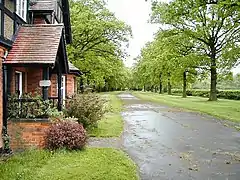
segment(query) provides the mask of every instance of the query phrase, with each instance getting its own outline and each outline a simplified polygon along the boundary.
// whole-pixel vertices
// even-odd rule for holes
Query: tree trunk
[[[187,97],[186,91],[187,87],[187,73],[185,70],[183,73],[183,92],[182,97],[185,98]]]
[[[209,101],[216,101],[217,99],[217,90],[216,86],[217,82],[217,74],[216,67],[211,67],[211,85],[210,94]]]
[[[102,86],[98,85],[97,90],[100,94],[101,91],[101,87]]]
[[[163,87],[162,86],[162,73],[160,73],[160,80],[159,89],[159,93],[162,94],[163,92],[162,91]]]
[[[171,73],[168,73],[168,95],[169,95],[173,94],[171,92],[171,82],[170,77],[171,79]]]
[[[210,68],[211,74],[211,78],[210,93],[209,101],[216,101],[217,99],[217,86],[216,88],[217,82],[217,74],[216,59],[216,55],[214,50],[212,51],[211,60],[211,70]]]
[[[166,85],[163,89],[163,93],[167,92],[167,88],[168,89]]]
[[[154,92],[154,85],[152,85],[151,88],[151,92]]]
[[[83,93],[84,91],[84,87],[83,78],[81,76],[80,81],[80,92]]]
[[[143,86],[144,89],[144,92],[146,92],[146,86],[144,84],[144,88]]]
[[[108,82],[105,78],[104,91],[104,92],[108,92],[109,91],[109,87]]]

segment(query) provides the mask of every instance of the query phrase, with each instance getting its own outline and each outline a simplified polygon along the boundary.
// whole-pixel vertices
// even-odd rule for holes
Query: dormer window
[[[27,0],[16,0],[17,4],[16,5],[16,11],[17,15],[18,15],[25,21],[26,21],[27,11]]]

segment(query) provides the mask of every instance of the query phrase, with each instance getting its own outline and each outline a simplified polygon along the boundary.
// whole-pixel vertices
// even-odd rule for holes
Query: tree
[[[138,79],[135,80],[136,84],[141,86],[154,88],[159,90],[159,93],[163,93],[163,86],[167,87],[168,91],[168,94],[171,94],[171,90],[173,86],[178,87],[182,86],[183,90],[183,96],[185,99],[186,95],[187,85],[195,80],[197,75],[201,73],[202,65],[202,61],[206,57],[197,51],[198,45],[194,39],[186,35],[180,31],[173,29],[175,30],[159,30],[152,42],[147,43],[141,51],[141,55],[137,59],[137,63],[135,64],[134,71],[135,76],[134,77]]]
[[[125,72],[125,68],[122,60],[126,55],[125,48],[128,44],[128,41],[131,36],[131,28],[123,22],[117,19],[114,14],[107,9],[106,4],[103,0],[79,0],[70,2],[71,12],[71,19],[73,38],[73,43],[68,46],[68,57],[71,62],[82,71],[87,73],[82,78],[83,82],[91,86],[97,87],[100,89],[106,86],[110,86],[104,89],[112,88],[113,84],[117,87],[120,85],[124,76],[118,72]]]
[[[80,0],[76,1],[71,1],[71,17],[73,38],[73,42],[69,49],[78,57],[84,58],[91,53],[90,55],[100,56],[105,58],[113,56],[122,57],[125,55],[123,49],[123,45],[128,43],[128,40],[131,34],[131,28],[123,22],[119,20],[106,8],[106,4],[101,0]]]
[[[162,31],[159,31],[158,36],[158,41],[160,41],[166,52],[167,50],[169,55],[168,57],[168,61],[172,63],[170,64],[171,68],[170,70],[173,75],[172,80],[176,81],[174,82],[182,81],[183,92],[183,96],[185,99],[186,95],[187,83],[188,76],[187,75],[191,76],[192,75],[196,75],[196,69],[200,68],[199,64],[203,57],[195,51],[195,42],[191,37],[187,36],[181,32],[176,30],[166,30]],[[171,91],[169,90],[168,94],[171,94]],[[170,74],[168,71],[168,76],[170,76]],[[171,86],[170,83],[169,86]]]
[[[224,70],[228,71],[239,63],[240,49],[239,45],[240,35],[240,10],[239,12],[240,2],[236,0],[231,2],[223,0],[209,0],[205,1],[201,0],[174,0],[169,3],[170,4],[158,2],[153,3],[152,22],[167,25],[171,29],[175,29],[179,30],[186,35],[196,40],[198,44],[198,51],[208,57],[202,62],[204,68],[210,71],[211,82],[210,89],[210,95],[209,100],[213,101],[217,100],[217,75],[219,71]]]

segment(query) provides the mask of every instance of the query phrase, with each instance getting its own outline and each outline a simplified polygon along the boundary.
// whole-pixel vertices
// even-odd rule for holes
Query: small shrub
[[[21,98],[19,98],[17,94],[10,95],[8,98],[8,107],[7,105],[8,111],[8,117],[9,119],[16,118],[14,119],[23,118],[33,118],[31,119],[38,118],[44,118],[61,116],[63,114],[57,110],[57,108],[52,106],[53,103],[49,100],[43,100],[41,95],[37,92],[35,93],[26,93],[21,96]]]
[[[51,125],[47,131],[46,133],[45,142],[46,148],[52,150],[60,149],[64,148],[68,150],[81,150],[86,144],[87,137],[86,132],[83,126],[80,124],[76,122],[70,121],[63,121]]]
[[[77,118],[79,123],[83,124],[84,128],[90,128],[95,127],[97,126],[97,122],[102,118],[106,110],[105,105],[106,100],[102,99],[100,95],[93,93],[88,93],[86,94],[77,94],[66,104],[65,115],[69,117],[73,117]]]
[[[218,98],[234,100],[240,100],[240,91],[238,90],[217,90],[217,96]],[[210,93],[210,90],[204,90],[194,89],[196,90],[192,89],[194,90],[187,90],[187,96],[197,96],[204,97],[208,98]],[[182,90],[180,89],[175,89],[171,92],[176,95],[180,95],[182,94]]]

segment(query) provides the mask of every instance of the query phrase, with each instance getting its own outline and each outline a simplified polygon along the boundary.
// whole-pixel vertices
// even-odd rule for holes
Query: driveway
[[[123,134],[123,148],[135,162],[139,166],[140,175],[142,180],[229,180],[240,180],[240,132],[234,129],[224,126],[212,117],[204,116],[192,112],[188,112],[164,106],[144,102],[129,94],[121,94],[120,97],[126,105],[126,109],[122,114],[125,121],[125,131]]]

